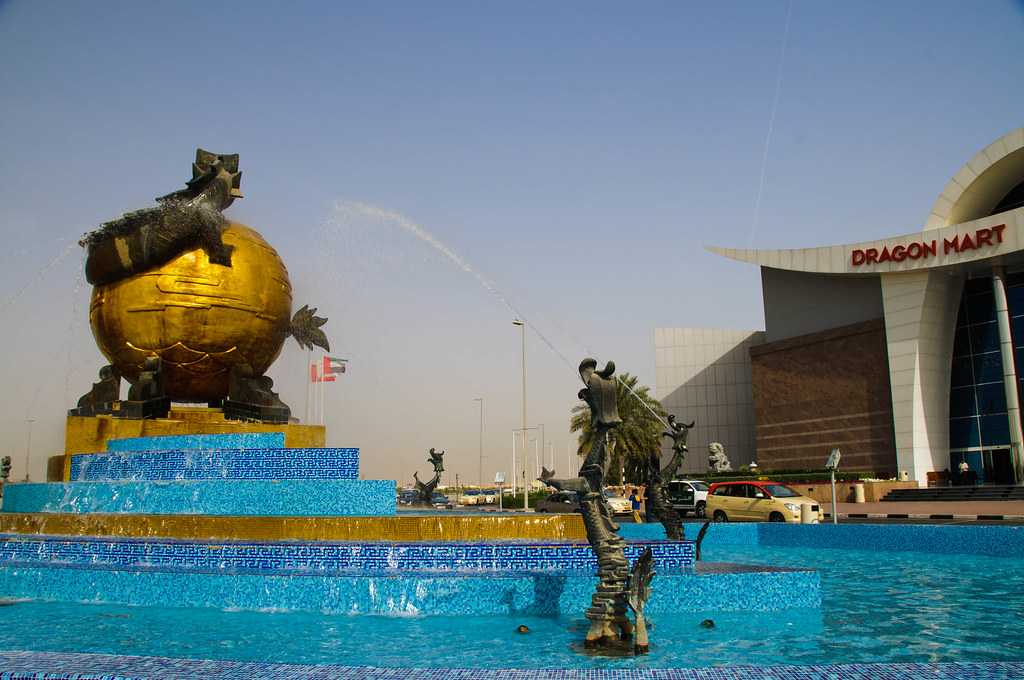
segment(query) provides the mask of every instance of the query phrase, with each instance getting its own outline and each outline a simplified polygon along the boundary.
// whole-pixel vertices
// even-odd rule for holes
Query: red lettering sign
[[[876,248],[854,249],[851,254],[851,263],[854,267],[891,261],[900,263],[907,259],[916,260],[923,258],[936,257],[938,252],[938,242],[934,239],[930,241],[915,241],[905,245],[885,246],[880,251]],[[972,233],[954,235],[952,238],[943,238],[943,254],[960,253],[985,247],[994,246],[1003,243],[1003,237],[1006,225],[1002,224],[987,228],[981,228]]]

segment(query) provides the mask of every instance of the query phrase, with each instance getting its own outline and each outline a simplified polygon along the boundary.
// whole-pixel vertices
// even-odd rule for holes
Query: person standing
[[[629,499],[631,506],[634,522],[639,523],[641,522],[640,515],[641,505],[641,499],[638,490],[633,486]]]

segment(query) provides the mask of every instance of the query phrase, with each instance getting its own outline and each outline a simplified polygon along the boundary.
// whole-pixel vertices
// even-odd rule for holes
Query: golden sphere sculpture
[[[276,251],[254,230],[229,220],[221,213],[241,195],[238,154],[217,154],[198,148],[187,187],[157,198],[157,206],[129,212],[84,235],[79,244],[86,248],[85,279],[94,286],[89,313],[94,339],[111,364],[100,369],[100,379],[68,414],[74,416],[110,415],[121,418],[166,418],[172,400],[220,404],[227,419],[287,423],[292,412],[273,390],[273,381],[263,374],[278,356],[287,337],[294,337],[301,348],[331,350],[322,326],[328,321],[306,305],[291,315],[292,290],[287,271]],[[125,402],[119,400],[121,378],[132,384]]]
[[[101,351],[119,373],[133,383],[137,378],[147,357],[158,356],[162,361],[162,377],[167,396],[180,401],[216,401],[228,394],[229,374],[234,366],[249,365],[256,375],[262,375],[279,355],[290,328],[292,293],[288,272],[277,252],[254,229],[230,221],[220,235],[224,244],[232,248],[230,266],[212,263],[206,250],[199,244],[158,266],[126,278],[94,286],[89,313],[91,329]]]

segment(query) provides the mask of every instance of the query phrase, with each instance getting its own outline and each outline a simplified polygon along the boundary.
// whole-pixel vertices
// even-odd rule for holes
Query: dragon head
[[[239,169],[239,154],[217,154],[198,148],[196,152],[196,158],[192,166],[192,178],[186,182],[186,188],[157,198],[158,202],[173,200],[189,200],[204,194],[210,197],[218,210],[223,210],[230,206],[234,199],[243,197],[240,188],[241,173]]]

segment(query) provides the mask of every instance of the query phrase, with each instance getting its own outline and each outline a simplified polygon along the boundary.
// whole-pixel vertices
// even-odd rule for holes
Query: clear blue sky
[[[485,397],[487,476],[508,467],[511,431],[519,422],[519,338],[506,309],[469,276],[396,226],[335,209],[339,201],[357,201],[400,213],[429,230],[497,284],[574,364],[589,350],[652,382],[654,326],[762,327],[758,271],[705,253],[704,244],[786,247],[857,241],[916,230],[947,179],[977,150],[1024,122],[1019,70],[1024,58],[1024,8],[1015,2],[797,2],[646,3],[144,3],[0,2],[0,234],[0,316],[5,332],[0,360],[0,441],[14,454],[20,476],[28,416],[36,419],[32,474],[41,475],[45,458],[61,450],[62,414],[89,385],[102,361],[89,335],[78,235],[183,184],[196,146],[241,154],[244,198],[227,215],[260,230],[289,264],[298,304],[310,303],[326,313],[337,354],[352,358],[352,369],[329,395],[330,443],[363,447],[366,476],[407,479],[431,446],[449,449],[450,473],[477,476],[477,396]],[[564,461],[568,416],[578,385],[572,369],[531,334],[529,341],[529,421],[541,423]],[[303,354],[290,344],[271,372],[296,412],[303,412]],[[781,82],[756,229],[754,211],[776,83]],[[779,80],[787,12],[792,16]]]

